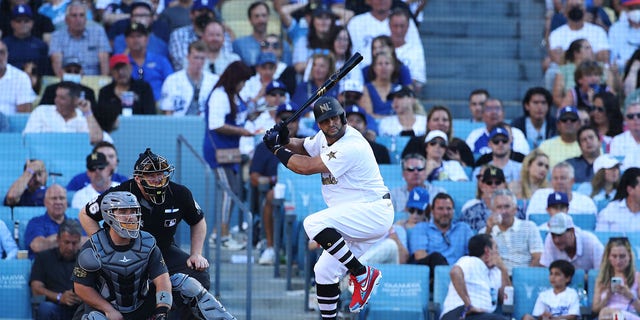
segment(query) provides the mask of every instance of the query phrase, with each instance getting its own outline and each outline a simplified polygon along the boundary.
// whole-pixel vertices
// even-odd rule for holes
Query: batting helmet
[[[169,163],[167,159],[154,153],[148,147],[144,153],[140,154],[138,159],[135,164],[134,169],[134,176],[140,177],[142,181],[140,181],[145,193],[149,196],[151,201],[155,204],[160,204],[164,203],[165,197],[165,191],[169,184],[170,179],[174,171],[174,166]],[[157,173],[163,173],[159,176],[152,176]]]
[[[315,118],[318,123],[334,116],[339,116],[343,125],[347,123],[345,111],[339,102],[335,98],[328,96],[323,96],[317,100],[314,106],[313,110]]]

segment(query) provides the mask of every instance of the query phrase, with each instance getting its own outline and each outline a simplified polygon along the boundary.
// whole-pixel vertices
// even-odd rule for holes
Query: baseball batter
[[[304,228],[309,238],[315,240],[324,250],[314,268],[317,286],[317,299],[323,319],[335,319],[337,315],[337,303],[340,295],[339,280],[348,271],[354,286],[354,293],[349,307],[351,312],[360,312],[368,301],[373,289],[382,277],[380,271],[370,266],[363,266],[358,259],[370,246],[383,236],[392,225],[394,213],[388,188],[384,184],[371,148],[363,136],[355,129],[347,125],[345,110],[334,97],[320,97],[314,107],[314,115],[321,131],[314,136],[303,139],[289,138],[287,127],[281,122],[265,134],[264,141],[266,145],[284,165],[294,172],[306,175],[320,173],[323,197],[329,208],[308,216],[304,221]]]

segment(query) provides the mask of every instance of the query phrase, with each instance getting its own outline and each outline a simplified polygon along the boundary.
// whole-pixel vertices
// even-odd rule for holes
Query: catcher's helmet
[[[155,204],[164,204],[166,188],[168,187],[171,176],[174,171],[174,167],[163,157],[154,153],[148,147],[144,153],[140,154],[138,159],[135,164],[134,169],[134,176],[140,177],[140,181],[145,193],[149,196],[151,201]],[[161,175],[153,175],[153,174],[161,173]]]
[[[120,236],[124,238],[138,238],[141,222],[141,208],[135,196],[129,192],[119,191],[115,192],[110,192],[104,196],[100,204],[100,211],[105,222]],[[134,209],[134,211],[125,212],[115,211],[119,209]]]
[[[334,116],[339,116],[343,125],[347,123],[345,112],[338,100],[332,97],[328,96],[323,96],[316,101],[313,110],[315,118],[318,123]]]

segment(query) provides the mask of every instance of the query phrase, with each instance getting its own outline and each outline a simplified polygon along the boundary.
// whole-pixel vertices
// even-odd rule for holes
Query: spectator
[[[580,127],[578,112],[578,108],[571,106],[566,106],[559,110],[557,124],[558,132],[558,136],[546,140],[540,144],[539,149],[543,152],[548,155],[550,166],[554,166],[558,163],[570,158],[580,156],[581,150],[577,138],[577,132]]]
[[[188,52],[188,45],[193,42],[201,39],[204,30],[208,22],[215,19],[215,15],[213,11],[213,1],[194,0],[191,9],[190,17],[191,23],[183,27],[176,29],[170,34],[169,47],[169,52],[171,61],[175,70],[180,70],[185,67],[186,59]]]
[[[55,247],[38,253],[31,267],[31,275],[29,281],[32,296],[44,296],[45,300],[38,305],[38,312],[34,315],[35,319],[71,319],[81,301],[73,290],[73,283],[70,278],[80,249],[82,236],[82,228],[77,220],[67,220],[62,221],[53,239],[56,243]]]
[[[378,118],[385,116],[392,115],[394,111],[392,105],[392,100],[390,99],[390,94],[395,86],[399,84],[398,80],[399,64],[393,62],[393,57],[388,51],[382,51],[374,56],[371,67],[368,72],[370,81],[365,83],[365,89],[364,94],[370,98],[372,110],[371,114]]]
[[[511,126],[520,130],[525,136],[532,150],[538,147],[543,141],[552,137],[557,134],[556,122],[555,118],[551,115],[550,109],[552,104],[552,97],[550,92],[544,88],[540,87],[534,87],[527,90],[522,102],[524,115],[520,116],[511,122]]]
[[[391,60],[394,67],[394,71],[397,70],[397,73],[393,74],[394,81],[402,85],[408,86],[412,86],[412,77],[410,69],[399,60],[394,47],[391,37],[387,35],[380,35],[372,39],[371,50],[371,56],[374,57],[380,53],[387,53],[391,55]],[[362,67],[362,76],[365,82],[372,82],[374,74],[370,72],[373,62],[369,65]]]
[[[446,134],[439,130],[432,130],[426,135],[424,147],[426,150],[426,168],[427,180],[431,182],[437,180],[465,181],[469,180],[464,170],[458,161],[448,160],[444,160],[444,156],[447,150],[448,140]]]
[[[485,154],[490,152],[491,150],[488,146],[489,134],[494,127],[504,120],[504,113],[502,103],[500,100],[493,98],[488,98],[483,105],[482,114],[482,121],[485,123],[485,127],[478,128],[469,133],[466,142],[470,149],[477,154]],[[513,140],[512,150],[524,154],[528,154],[530,150],[529,145],[522,131],[516,128],[512,128],[511,133]]]
[[[56,31],[66,28],[65,19],[66,9],[70,1],[58,0],[53,0],[49,1],[43,2],[41,6],[37,9],[37,13],[49,19]],[[92,12],[91,7],[87,12],[87,17],[88,21],[95,21]],[[50,33],[49,35],[49,39],[45,41],[50,40]]]
[[[87,174],[90,179],[90,184],[74,193],[70,207],[79,209],[83,208],[89,201],[101,194],[111,187],[119,185],[119,183],[112,181],[112,173],[105,155],[99,152],[92,152],[86,159]]]
[[[364,84],[354,79],[341,80],[339,84],[339,93],[337,99],[342,105],[347,106],[355,105],[364,110],[371,109],[371,103],[368,96],[364,96]],[[377,122],[371,115],[367,113],[367,129],[377,134],[378,126]]]
[[[548,319],[557,318],[572,320],[576,320],[580,315],[580,303],[577,291],[573,288],[568,287],[576,270],[572,264],[564,260],[556,260],[549,265],[549,280],[551,287],[539,293],[534,306],[532,313],[524,315],[522,320]]]
[[[4,221],[0,220],[0,259],[14,259],[17,257],[18,247],[15,240],[13,239],[12,235]]]
[[[500,257],[496,242],[489,234],[478,234],[469,239],[468,245],[469,255],[459,259],[451,269],[450,274],[451,281],[443,304],[440,320],[457,320],[466,316],[473,318],[484,319],[505,320],[507,317],[497,314],[492,314],[501,300],[503,288],[511,284],[506,268]]]
[[[71,319],[81,301],[73,290],[73,282],[70,280],[81,244],[82,228],[77,220],[65,219],[59,226],[58,231],[53,236],[56,246],[38,253],[32,266],[29,280],[32,294],[34,296],[44,296],[44,301],[40,302],[34,316],[35,320],[58,319]]]
[[[413,263],[427,265],[430,267],[430,277],[432,280],[434,270],[437,265],[449,265],[454,264],[463,256],[469,254],[467,245],[470,238],[474,235],[471,229],[465,222],[453,222],[454,208],[454,201],[452,197],[445,193],[439,193],[433,198],[431,210],[432,214],[432,219],[417,224],[411,231],[410,235],[409,248]]]
[[[132,76],[138,80],[143,80],[151,86],[156,101],[160,101],[162,90],[162,84],[168,75],[174,72],[169,61],[166,57],[156,54],[148,50],[148,37],[149,31],[145,25],[136,22],[132,22],[125,31],[125,39],[127,46],[128,55],[133,71]]]
[[[622,238],[610,238],[605,248],[601,265],[596,280],[593,298],[592,311],[597,314],[599,319],[622,317],[629,319],[637,320],[640,309],[640,305],[637,300],[640,293],[638,286],[638,281],[640,281],[640,275],[637,270],[634,262],[636,258],[633,250],[628,238],[624,237]],[[612,279],[615,277],[622,279],[621,283],[614,284]]]
[[[568,20],[567,24],[559,27],[551,32],[549,36],[549,54],[551,61],[559,65],[564,63],[563,54],[568,48],[570,44],[575,40],[583,38],[589,41],[592,47],[598,61],[605,63],[610,62],[610,47],[605,30],[600,27],[585,21],[585,7],[584,0],[567,0],[565,7]]]
[[[540,264],[547,267],[554,261],[559,259],[571,262],[576,269],[582,269],[586,271],[592,269],[599,269],[603,254],[603,246],[595,235],[591,233],[574,226],[573,220],[569,214],[560,212],[554,215],[548,222],[550,234],[546,236],[544,247],[540,260]]]
[[[563,192],[552,192],[547,198],[547,204],[546,211],[550,218],[559,213],[563,213],[568,214],[569,206],[569,199],[567,194]],[[548,221],[539,225],[538,229],[542,231],[549,231],[549,226]]]
[[[93,24],[87,24],[87,13],[88,9],[85,3],[77,0],[73,0],[68,4],[66,12],[65,21],[67,28],[55,31],[52,36],[51,40],[49,53],[53,70],[56,76],[61,77],[63,73],[62,66],[62,62],[65,56],[71,55],[76,56],[80,59],[83,70],[86,75],[108,75],[109,55],[111,48],[105,32],[101,25]]]
[[[410,192],[403,212],[408,214],[407,218],[397,221],[395,225],[402,227],[406,238],[410,235],[416,225],[422,222],[427,222],[431,220],[430,215],[431,209],[429,205],[430,196],[427,190],[422,187],[418,186],[413,188]],[[403,243],[407,244],[408,240]],[[406,249],[409,246],[405,246]]]
[[[620,179],[615,196],[611,202],[600,212],[596,226],[596,231],[608,231],[631,232],[640,231],[640,225],[638,224],[640,208],[640,193],[638,189],[640,173],[640,168],[633,167],[626,170]]]
[[[439,130],[446,133],[449,143],[445,156],[445,160],[454,160],[459,161],[465,167],[473,167],[475,160],[471,151],[464,140],[458,138],[453,136],[452,116],[450,111],[446,106],[436,105],[431,107],[427,115],[427,124],[426,131]],[[424,142],[425,135],[411,138],[405,147],[402,152],[403,156],[410,153],[417,153],[425,155]]]
[[[267,246],[261,254],[259,258],[258,263],[262,265],[272,265],[277,257],[273,247],[273,233],[274,229],[273,220],[273,186],[275,185],[277,176],[277,169],[280,162],[270,151],[269,153],[263,142],[256,146],[256,153],[251,161],[250,170],[250,182],[253,187],[258,188],[268,180],[269,189],[265,193],[264,205],[262,203],[262,226],[264,231]],[[297,110],[297,106],[283,103],[277,107],[276,116],[277,121],[283,121],[287,119]],[[299,120],[297,119],[287,125],[290,137],[297,137]]]
[[[131,5],[131,19],[126,19],[120,20],[110,27],[108,36],[113,41],[114,53],[116,54],[125,53],[127,46],[124,34],[129,26],[133,23],[141,24],[146,27],[149,32],[148,37],[148,51],[156,55],[169,59],[169,54],[167,42],[169,41],[169,28],[164,21],[154,19],[154,15],[155,9],[152,3],[147,0],[135,0]]]
[[[554,192],[562,192],[567,194],[570,201],[569,210],[568,214],[597,214],[597,209],[593,201],[588,197],[582,194],[572,191],[574,180],[574,168],[567,162],[560,162],[553,167],[551,175],[551,184],[552,188],[548,188],[538,189],[531,197],[525,213],[527,217],[532,213],[541,213],[545,212],[544,202],[548,195]]]
[[[133,194],[126,192],[109,192],[100,204],[100,210],[107,226],[97,230],[83,246],[71,278],[74,290],[84,303],[77,312],[84,318],[101,318],[113,317],[119,319],[167,319],[168,313],[172,305],[172,282],[162,254],[152,234],[140,230],[141,222],[141,212],[140,205]],[[201,286],[195,285],[187,275],[179,273],[172,275],[177,288],[190,286],[193,295],[205,295],[209,293]],[[137,266],[128,268],[113,262],[123,260],[128,254],[131,265]],[[208,306],[217,309],[216,300],[213,296]],[[177,297],[185,298],[190,295],[177,293]],[[193,310],[198,310],[202,307],[196,303]]]
[[[277,60],[274,78],[283,83],[287,89],[287,93],[291,96],[295,93],[298,81],[297,82],[295,67],[292,65],[288,65],[282,60],[283,56],[283,47],[280,36],[272,33],[266,36],[265,41],[261,45],[261,52],[270,52],[274,54]],[[311,65],[309,65],[309,72],[311,69]]]
[[[326,4],[320,3],[312,12],[311,19],[309,23],[309,29],[306,37],[299,37],[294,44],[292,61],[298,74],[303,74],[309,61],[313,54],[325,51],[330,52],[333,46],[333,40],[337,31],[336,21],[337,17],[332,12],[330,7]]]
[[[58,247],[57,236],[60,224],[69,219],[65,214],[67,207],[67,197],[66,190],[58,184],[54,184],[46,190],[44,205],[46,209],[45,214],[31,218],[27,224],[23,242],[28,245],[29,254],[29,258],[33,259],[36,253],[53,248]]]
[[[278,107],[286,103],[286,108],[298,110],[298,106],[293,103],[287,103],[286,86],[281,82],[274,80],[266,84],[265,94],[263,99],[264,103],[254,108],[248,108],[253,109],[243,127],[250,132],[257,134],[263,133],[267,130],[273,127],[276,123],[276,113]],[[256,142],[253,136],[240,137],[240,153],[247,155],[251,158],[254,154]],[[254,75],[250,80],[255,77]]]
[[[276,57],[273,53],[261,52],[258,57],[257,63],[255,67],[256,71],[256,74],[246,81],[245,85],[240,93],[240,97],[246,102],[247,102],[250,109],[255,110],[258,106],[262,106],[265,102],[266,88],[274,79],[275,70],[277,61]]]
[[[32,12],[34,20],[33,35],[38,38],[43,40],[45,43],[49,43],[51,39],[51,34],[54,30],[54,26],[49,18],[37,12]],[[0,16],[4,17],[4,19],[0,19],[0,35],[5,36],[11,34],[10,19],[7,17],[11,17],[13,9],[17,6],[27,4],[27,1],[19,0],[10,0],[6,1],[3,1],[0,7]],[[31,8],[37,9],[36,6],[31,5]]]
[[[100,15],[101,19],[99,19],[106,28],[109,29],[117,22],[130,18],[131,14],[132,4],[135,0],[117,0],[111,2],[105,6]]]
[[[362,108],[357,105],[353,104],[349,106],[345,103],[342,104],[346,105],[345,110],[348,124],[357,130],[366,138],[370,145],[373,151],[375,157],[378,164],[390,164],[391,162],[389,152],[387,148],[383,145],[375,142],[375,140],[370,140],[367,135],[368,118],[366,111]]]
[[[597,205],[599,209],[604,208],[602,204],[606,205],[615,198],[616,193],[620,180],[620,167],[621,163],[616,159],[607,154],[603,154],[596,159],[593,164],[593,176],[591,180],[581,184],[576,191],[583,194],[590,196]]]
[[[243,62],[249,66],[253,66],[256,65],[258,54],[259,56],[261,43],[264,41],[267,34],[267,27],[270,10],[268,5],[262,1],[255,1],[248,7],[247,14],[249,22],[252,27],[252,34],[238,38],[233,43],[233,51],[240,56]],[[287,42],[282,42],[283,50],[282,61],[288,64],[291,64],[291,49]]]
[[[497,126],[490,131],[488,146],[492,151],[490,154],[490,160],[486,163],[501,169],[505,175],[506,181],[508,183],[519,180],[522,164],[523,163],[512,160],[511,157],[512,152],[511,147],[512,139],[509,130],[499,126]],[[472,175],[472,180],[477,180],[476,176],[479,174],[480,167],[476,167]]]
[[[32,104],[35,98],[35,94],[32,89],[29,77],[26,73],[8,63],[8,49],[4,42],[0,40],[0,91],[4,93],[0,97],[0,112],[6,115],[12,115],[19,112],[22,113],[31,112]]]
[[[447,193],[444,189],[432,185],[426,181],[427,174],[425,170],[426,164],[426,160],[422,155],[413,153],[403,157],[402,162],[402,176],[406,184],[406,185],[392,189],[390,193],[395,212],[401,212],[405,210],[410,191],[419,186],[425,188],[429,194]]]
[[[506,189],[507,187],[503,171],[499,168],[487,164],[480,172],[481,177],[477,181],[478,186],[476,198],[468,201],[462,207],[462,213],[459,221],[465,222],[476,232],[483,228],[486,224],[487,219],[491,216],[491,198],[494,192],[498,190]],[[525,217],[522,208],[518,208],[516,216],[521,219]]]
[[[35,160],[28,160],[24,167],[22,175],[17,180],[13,182],[6,195],[4,201],[4,206],[43,206],[45,197],[47,178],[47,173],[44,162],[41,160],[33,159]]]
[[[32,133],[61,132],[69,133],[80,132],[85,132],[89,133],[89,140],[92,145],[104,140],[108,141],[111,139],[107,134],[103,132],[92,112],[91,105],[89,101],[80,97],[80,89],[75,83],[67,81],[62,81],[56,90],[55,105],[42,105],[35,109],[30,115],[24,129],[23,134]]]
[[[204,68],[207,52],[207,48],[203,41],[195,41],[189,45],[189,52],[187,58],[188,63],[186,68],[173,73],[166,78],[162,86],[162,99],[160,100],[159,107],[165,115],[182,116],[189,115],[202,116],[204,111],[206,98],[213,88],[219,77],[214,75]]]
[[[531,221],[519,219],[515,217],[517,210],[517,201],[515,195],[507,189],[495,190],[491,197],[491,207],[492,215],[487,218],[486,226],[478,232],[483,233],[491,234],[497,243],[499,254],[503,261],[510,276],[514,267],[538,266],[543,247],[542,239],[535,224]]]
[[[34,26],[34,18],[30,7],[25,4],[21,4],[14,7],[11,17],[11,28],[14,32],[6,35],[2,40],[7,47],[9,56],[8,63],[19,69],[24,70],[24,65],[30,62],[36,65],[40,73],[48,75],[52,73],[50,61],[48,57],[48,45],[41,39],[32,34]]]
[[[591,124],[598,130],[598,134],[604,145],[604,152],[609,153],[612,139],[623,132],[623,127],[624,119],[619,106],[618,97],[609,92],[602,92],[595,95],[593,101],[593,108],[590,112]]]
[[[565,160],[574,167],[575,177],[575,183],[581,183],[590,181],[594,173],[594,161],[600,156],[602,143],[600,139],[596,128],[589,126],[583,126],[578,130],[577,137],[578,142],[581,152],[579,156]]]
[[[640,50],[636,50],[631,57],[627,62],[624,69],[622,81],[623,81],[624,94],[627,96],[625,100],[625,104],[629,103],[626,101],[634,101],[628,98],[635,99],[638,94],[636,90],[640,87],[640,81],[638,81],[638,78],[640,70]]]
[[[335,61],[332,55],[322,54],[321,53],[312,55],[312,68],[309,80],[299,83],[294,94],[291,98],[291,101],[299,105],[303,105],[326,81],[335,71]],[[338,87],[333,87],[324,94],[328,96],[337,97],[338,95]]]
[[[355,51],[353,49],[353,42],[346,28],[342,25],[336,27],[336,32],[333,40],[333,44],[330,49],[336,59],[336,70],[340,69],[348,59],[352,56]],[[344,80],[342,82],[349,80],[357,81],[358,83],[363,84],[364,82],[363,75],[357,69],[353,72],[348,73]],[[310,72],[310,67],[308,64],[307,68]],[[307,70],[305,70],[305,76],[308,74]]]
[[[96,106],[97,102],[94,90],[80,83],[84,74],[83,73],[82,66],[79,59],[73,56],[65,56],[62,64],[63,70],[62,81],[68,81],[76,83],[84,94],[86,99],[91,103],[91,106]],[[56,92],[60,82],[49,85],[46,87],[42,96],[39,102],[39,105],[46,105],[55,104],[55,100]]]
[[[624,170],[631,167],[640,167],[640,102],[634,102],[626,106],[624,114],[625,114],[625,119],[624,124],[626,128],[626,131],[614,137],[611,142],[610,149],[610,155],[615,156],[624,157],[622,169]]]
[[[637,1],[631,0],[633,1],[620,1],[622,6],[627,10],[626,17],[622,17],[612,25],[608,32],[608,39],[611,49],[611,55],[614,65],[619,68],[622,69],[638,47],[634,44],[640,33],[640,3]]]
[[[427,118],[422,114],[416,114],[416,110],[422,111],[423,107],[417,100],[414,92],[410,87],[399,85],[395,85],[387,97],[387,101],[391,101],[391,105],[394,115],[382,118],[379,123],[379,133],[383,136],[422,136],[426,134],[425,130],[427,126]]]
[[[223,179],[234,192],[240,193],[239,161],[226,162],[220,162],[217,155],[225,149],[232,152],[239,147],[239,141],[241,136],[250,136],[254,134],[244,128],[247,114],[247,105],[239,98],[239,94],[244,84],[252,74],[251,69],[241,61],[235,61],[224,71],[209,97],[205,111],[206,130],[204,139],[203,154],[206,161],[215,170],[217,179]],[[222,247],[231,250],[242,250],[246,245],[239,242],[229,236],[229,220],[232,209],[229,196],[219,193],[215,201],[222,210],[222,235],[217,235],[222,243]]]
[[[118,128],[118,118],[123,112],[125,105],[125,94],[134,96],[131,106],[128,100],[126,107],[131,108],[133,114],[156,114],[155,100],[151,86],[144,80],[132,78],[132,69],[130,59],[125,55],[113,55],[109,61],[109,65],[112,82],[100,89],[98,97],[98,104],[95,110],[96,118],[103,130],[110,132]]]
[[[219,75],[223,73],[224,71],[232,62],[240,60],[240,56],[232,52],[226,48],[224,48],[225,36],[225,28],[223,24],[216,20],[209,20],[205,26],[202,35],[202,40],[206,45],[208,50],[207,53],[207,66],[209,71],[214,74]]]
[[[354,50],[363,54],[364,59],[362,65],[365,66],[372,62],[372,56],[367,55],[371,51],[372,39],[380,35],[390,35],[389,18],[391,14],[392,4],[392,0],[381,0],[368,3],[371,7],[370,11],[357,15],[350,19],[347,28],[352,39],[354,39]],[[420,36],[415,24],[411,19],[407,32],[406,41],[410,43],[420,43]]]
[[[178,0],[175,5],[166,7],[164,9],[159,15],[158,20],[163,21],[168,25],[170,33],[181,27],[188,26],[191,22],[190,16],[192,6],[195,0]]]
[[[117,151],[114,145],[109,142],[103,141],[95,144],[91,153],[100,153],[104,154],[107,160],[109,168],[112,174],[111,178],[113,182],[121,183],[128,180],[128,177],[118,173],[117,172],[119,161]],[[69,182],[66,188],[69,191],[77,191],[90,184],[90,179],[86,171],[85,171],[74,176]]]
[[[605,83],[601,83],[601,79],[604,71],[596,61],[586,60],[577,65],[574,75],[575,85],[571,88],[566,90],[567,93],[561,103],[561,106],[575,106],[579,109],[590,110],[593,108],[593,98],[595,94],[602,92],[611,92],[615,94],[614,89]]]
[[[469,108],[471,115],[471,122],[483,122],[483,112],[484,104],[489,97],[489,92],[485,89],[474,89],[469,95]]]
[[[413,71],[411,72],[412,84],[413,89],[420,95],[423,87],[427,80],[426,64],[423,45],[422,42],[409,42],[407,35],[410,26],[413,22],[410,12],[403,8],[397,8],[391,11],[389,18],[390,37],[392,41],[396,54],[403,65],[410,66]]]

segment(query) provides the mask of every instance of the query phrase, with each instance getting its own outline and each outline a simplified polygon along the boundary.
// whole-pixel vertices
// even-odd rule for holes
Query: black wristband
[[[169,310],[169,307],[165,306],[157,306],[155,309],[155,314],[168,314]]]
[[[277,149],[276,150],[274,153],[281,163],[287,166],[288,163],[290,158],[293,156],[293,153],[289,150],[284,147],[281,147]]]

